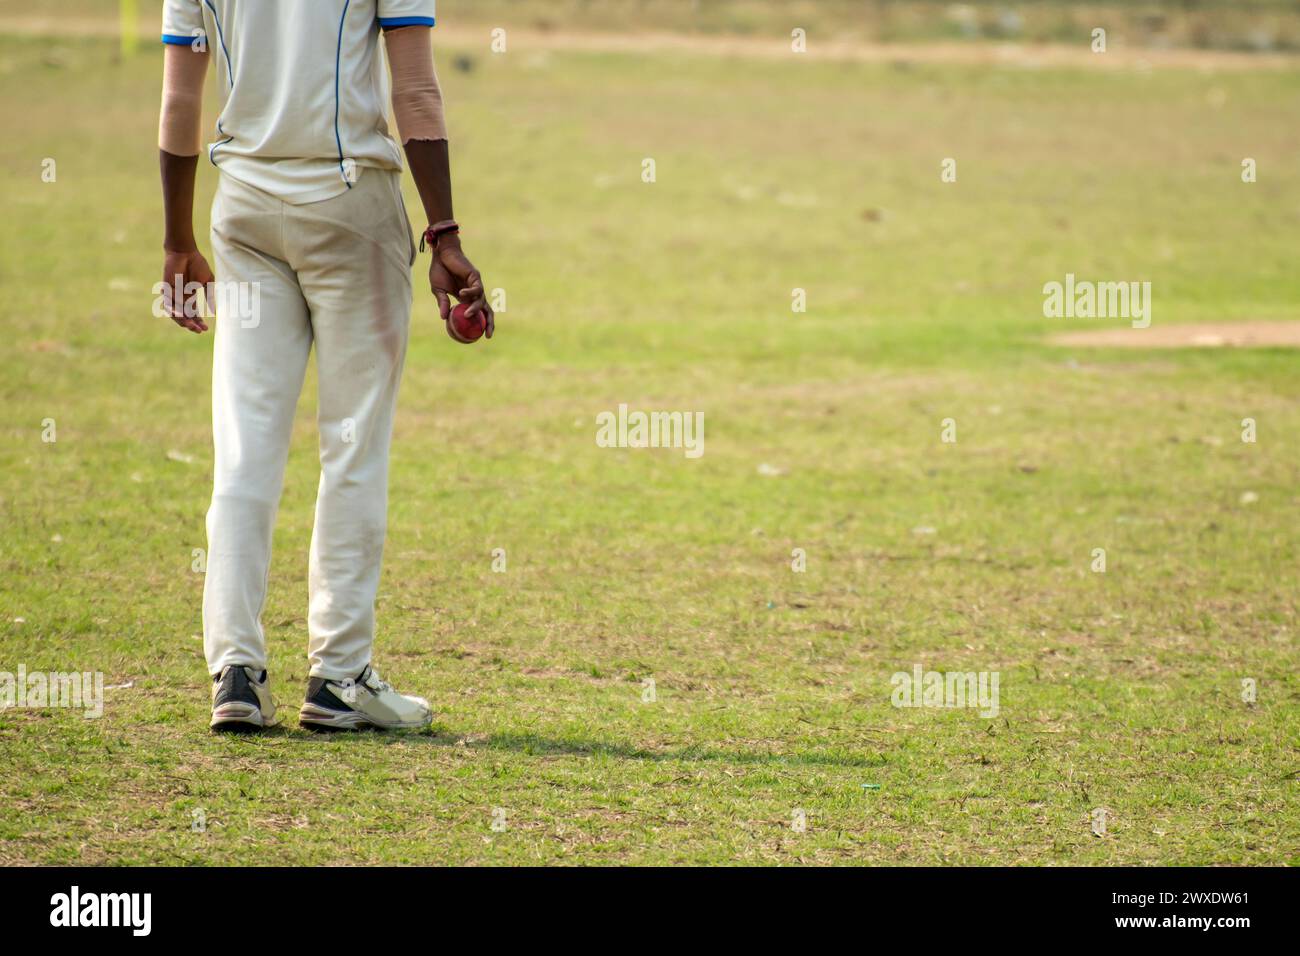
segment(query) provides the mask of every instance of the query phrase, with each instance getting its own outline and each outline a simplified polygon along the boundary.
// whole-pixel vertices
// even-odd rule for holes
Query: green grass
[[[201,548],[210,477],[209,344],[149,315],[161,244],[154,146],[161,55],[151,48],[123,66],[109,40],[0,38],[0,332],[0,670],[99,670],[111,686],[102,720],[59,709],[0,713],[0,863],[1292,863],[1300,861],[1300,683],[1296,676],[1300,386],[1294,351],[1069,352],[1044,345],[1046,334],[1108,323],[1043,319],[1041,286],[1064,276],[1152,281],[1155,322],[1295,318],[1300,131],[1297,72],[1107,74],[584,54],[475,53],[470,73],[443,64],[465,245],[509,303],[494,342],[465,349],[448,340],[420,291],[397,423],[376,661],[387,678],[436,702],[432,733],[317,739],[291,722],[305,679],[305,564],[315,486],[314,377],[305,390],[287,476],[265,622],[286,729],[253,740],[210,737],[193,548]],[[617,405],[705,412],[706,454],[597,448],[594,416]],[[891,674],[923,668],[1001,673],[1001,714],[891,707]],[[205,224],[215,171],[202,169],[199,219]],[[1240,183],[1241,157],[1259,161],[1259,183]],[[1105,837],[1089,832],[1095,808],[1111,811]],[[939,182],[942,158],[958,159],[958,183]],[[790,313],[792,288],[808,290],[808,313]],[[1242,418],[1258,420],[1258,443],[1239,441]],[[57,159],[57,183],[40,182],[42,158]],[[942,419],[957,420],[958,443],[940,442]],[[640,182],[642,158],[656,159],[658,182]],[[807,573],[791,572],[791,549],[807,550]],[[1107,549],[1107,573],[1088,570],[1096,547]],[[1241,701],[1242,678],[1258,681],[1257,703]],[[42,419],[56,419],[58,442],[41,442]],[[508,571],[492,572],[492,549],[507,549]]]

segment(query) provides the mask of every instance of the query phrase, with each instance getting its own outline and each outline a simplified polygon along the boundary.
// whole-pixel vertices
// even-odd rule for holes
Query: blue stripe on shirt
[[[224,34],[220,19],[216,9],[211,0],[205,0],[206,4],[212,13],[218,32],[219,41],[226,59],[228,72],[229,87],[233,92],[233,68],[228,50],[225,43]]]
[[[344,158],[339,130],[339,113],[340,109],[339,88],[339,78],[341,55],[341,48],[346,17],[351,0],[346,0],[340,20],[338,39],[338,45],[336,49],[335,100],[334,130],[336,135],[340,171],[348,189],[352,188],[344,162]]]
[[[431,27],[435,26],[435,19],[431,17],[415,16],[410,17],[378,18],[380,26],[384,28],[388,28],[415,25],[423,25]]]
[[[218,33],[219,42],[227,64],[229,90],[233,92],[234,83],[233,78],[233,67],[229,52],[224,37],[224,33],[219,15],[211,0],[203,0],[207,7],[211,10]],[[210,163],[215,166],[215,152],[221,146],[233,141],[234,137],[226,133],[222,126],[220,117],[218,117],[217,124],[218,133],[226,138],[210,146],[209,155]]]

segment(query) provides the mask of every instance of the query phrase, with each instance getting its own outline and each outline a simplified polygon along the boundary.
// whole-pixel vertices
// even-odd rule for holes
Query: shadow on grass
[[[652,750],[625,743],[579,738],[556,738],[533,734],[501,733],[469,738],[443,728],[437,728],[430,732],[402,733],[365,732],[344,734],[311,734],[311,739],[331,743],[352,741],[385,746],[417,744],[516,753],[532,756],[585,756],[656,762],[715,762],[759,766],[801,766],[878,767],[888,762],[884,754],[843,755],[820,753],[786,753],[739,751],[699,746],[690,746],[661,750]]]

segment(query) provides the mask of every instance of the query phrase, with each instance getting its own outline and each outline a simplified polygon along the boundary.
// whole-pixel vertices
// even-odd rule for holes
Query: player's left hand
[[[472,317],[481,313],[487,338],[491,338],[494,332],[494,314],[485,296],[483,280],[479,272],[468,259],[461,248],[458,235],[450,234],[442,236],[434,249],[429,274],[431,289],[438,302],[440,314],[444,322],[449,319],[451,310],[450,296],[455,296],[458,301],[468,304],[466,315]]]

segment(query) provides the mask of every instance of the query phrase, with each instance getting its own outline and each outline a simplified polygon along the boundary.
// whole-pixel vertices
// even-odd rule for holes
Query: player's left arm
[[[432,247],[430,283],[444,321],[450,317],[450,295],[467,304],[467,315],[482,314],[488,339],[494,334],[494,314],[486,299],[482,277],[461,248],[458,227],[454,221],[448,143],[441,92],[433,64],[430,27],[419,23],[385,28],[385,40],[392,80],[392,98],[399,134],[426,213]]]

